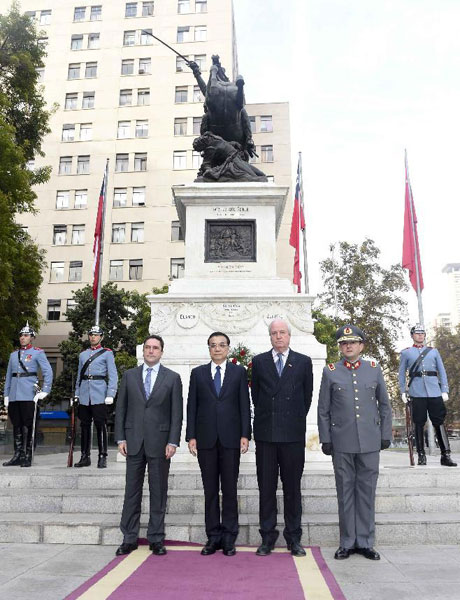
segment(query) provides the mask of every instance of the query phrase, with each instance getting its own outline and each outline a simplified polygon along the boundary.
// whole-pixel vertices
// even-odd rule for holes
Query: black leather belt
[[[13,373],[12,376],[15,377],[19,378],[24,377],[29,377],[33,376],[34,377],[38,376],[37,372],[30,372],[26,373],[24,372],[21,372],[17,373]]]
[[[435,371],[419,371],[413,375],[413,377],[432,376],[437,376],[439,372]]]
[[[107,378],[106,376],[100,375],[84,375],[82,378],[82,380],[106,380]]]

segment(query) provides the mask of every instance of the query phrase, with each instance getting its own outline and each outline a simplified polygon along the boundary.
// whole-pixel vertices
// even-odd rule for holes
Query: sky
[[[446,263],[460,262],[460,185],[459,181],[460,101],[460,2],[455,0],[259,0],[234,0],[239,68],[245,79],[245,94],[247,103],[286,101],[290,102],[292,165],[295,174],[298,152],[302,152],[310,286],[311,293],[316,295],[321,289],[319,262],[328,256],[330,245],[339,241],[359,242],[370,236],[381,250],[381,263],[386,267],[401,262],[405,188],[404,152],[407,148],[410,177],[418,221],[418,231],[425,288],[422,294],[426,325],[438,314],[449,310],[446,276],[440,272]],[[418,321],[416,295],[412,288],[406,295],[411,323]]]

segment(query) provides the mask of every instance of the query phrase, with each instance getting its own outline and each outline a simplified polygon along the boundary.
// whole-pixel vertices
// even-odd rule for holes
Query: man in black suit
[[[120,527],[124,537],[123,542],[116,551],[117,555],[127,554],[137,548],[141,511],[142,491],[146,465],[148,465],[148,477],[150,496],[150,515],[147,532],[147,536],[152,554],[163,555],[167,553],[163,543],[165,535],[164,528],[170,461],[180,441],[183,407],[181,376],[159,364],[165,344],[160,336],[152,335],[146,338],[143,345],[144,362],[141,366],[127,370],[123,376],[118,394],[115,423],[115,435],[121,454],[126,457],[126,474],[125,495]]]
[[[240,453],[247,453],[251,433],[250,408],[247,377],[244,367],[227,362],[230,340],[226,334],[219,332],[214,332],[207,338],[211,362],[193,369],[191,375],[187,408],[187,422],[186,439],[191,453],[198,456],[205,496],[205,523],[208,540],[201,552],[202,556],[213,554],[222,547],[224,555],[231,556],[235,555],[235,542],[238,532],[237,484],[239,472]],[[222,491],[222,518],[220,514],[219,500],[219,479]]]
[[[305,450],[306,417],[311,404],[313,384],[312,363],[310,357],[293,351],[289,347],[291,334],[289,325],[283,320],[277,318],[268,327],[273,350],[258,355],[253,359],[252,378],[252,398],[254,405],[254,438],[256,442],[256,461],[259,492],[259,513],[262,542],[256,553],[260,556],[265,556],[271,553],[279,534],[276,529],[277,519],[276,493],[279,470],[283,487],[285,528],[283,532],[288,548],[293,556],[305,556],[305,551],[301,545],[301,513],[301,480],[304,466]]]

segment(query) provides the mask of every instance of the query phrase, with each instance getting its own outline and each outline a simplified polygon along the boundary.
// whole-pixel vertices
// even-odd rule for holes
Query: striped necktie
[[[147,372],[144,383],[144,387],[146,398],[148,399],[150,395],[151,391],[151,373],[153,369],[154,368],[147,368]]]
[[[283,369],[283,356],[282,352],[277,354],[278,358],[277,365],[277,369],[279,377],[281,377]]]

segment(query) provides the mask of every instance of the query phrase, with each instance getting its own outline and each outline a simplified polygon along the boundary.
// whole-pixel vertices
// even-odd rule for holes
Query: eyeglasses
[[[213,349],[220,348],[225,349],[228,345],[229,344],[223,343],[218,343],[220,344],[215,343],[211,343],[210,345],[209,343],[209,348]]]

